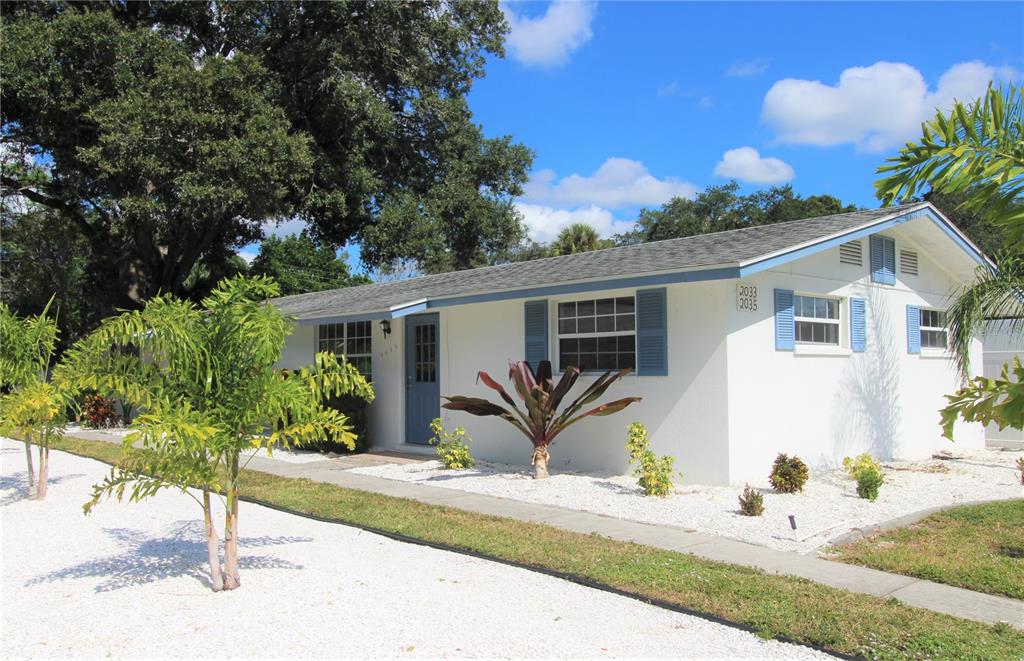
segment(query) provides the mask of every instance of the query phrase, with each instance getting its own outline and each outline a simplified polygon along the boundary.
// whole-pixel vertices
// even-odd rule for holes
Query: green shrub
[[[475,464],[470,452],[469,445],[472,441],[464,428],[458,425],[452,433],[444,428],[441,418],[436,418],[429,424],[434,435],[429,441],[430,445],[436,446],[436,454],[446,469],[453,470],[460,470],[470,468]]]
[[[360,397],[350,394],[328,398],[325,406],[340,411],[348,418],[348,423],[352,428],[352,432],[356,435],[355,448],[351,449],[341,441],[331,438],[321,441],[306,443],[301,447],[322,452],[333,452],[346,454],[366,452],[372,444],[368,435],[368,417],[367,408],[370,403]]]
[[[1022,457],[1017,459],[1016,465],[1019,472],[1019,478],[1023,487],[1024,485],[1024,457]]]
[[[864,467],[857,475],[857,494],[861,497],[873,502],[877,499],[880,487],[884,481],[884,477],[880,468],[870,467]]]
[[[849,476],[857,482],[857,492],[860,497],[865,498],[873,502],[877,499],[879,489],[884,480],[881,464],[868,453],[863,453],[853,458],[847,457],[843,459],[843,467]]]
[[[745,516],[760,516],[764,514],[763,495],[746,484],[744,491],[739,496],[740,513]]]
[[[630,464],[635,466],[633,475],[638,477],[638,484],[644,491],[645,495],[654,496],[667,496],[672,493],[674,486],[672,480],[674,458],[667,455],[659,458],[651,449],[647,431],[642,423],[634,422],[629,427],[626,447],[630,454]]]
[[[790,457],[781,452],[774,461],[770,478],[771,485],[778,491],[784,493],[794,493],[802,490],[808,478],[809,474],[806,464],[797,456]]]

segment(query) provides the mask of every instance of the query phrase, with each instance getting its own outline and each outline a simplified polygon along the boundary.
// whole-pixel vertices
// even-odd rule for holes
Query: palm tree
[[[203,508],[212,586],[215,591],[239,587],[237,547],[239,493],[243,451],[332,438],[354,448],[355,437],[344,414],[324,406],[325,397],[350,394],[372,401],[372,389],[355,368],[330,353],[319,353],[312,367],[290,372],[275,368],[293,323],[266,301],[278,295],[279,289],[270,277],[237,277],[222,281],[199,306],[166,295],[148,300],[144,308],[106,319],[98,329],[72,347],[57,372],[57,379],[77,389],[94,389],[105,395],[133,401],[143,411],[134,422],[138,431],[124,439],[124,458],[94,490],[87,512],[105,496],[140,500],[170,486],[193,498]],[[211,496],[225,494],[225,532],[223,573],[219,561],[219,541],[212,522]]]
[[[1005,231],[1005,252],[997,256],[995,269],[984,265],[977,270],[975,281],[961,291],[946,313],[950,347],[965,385],[958,393],[948,396],[949,404],[942,412],[944,434],[951,438],[956,419],[984,423],[995,422],[1001,427],[1024,428],[1024,391],[1021,380],[1024,371],[1018,361],[1004,367],[1001,379],[970,378],[970,346],[973,338],[989,330],[1005,330],[1017,336],[1024,335],[1024,115],[1024,91],[1012,85],[998,89],[990,85],[983,97],[970,104],[956,101],[948,115],[938,110],[934,119],[922,125],[922,144],[909,143],[877,171],[889,175],[875,183],[878,195],[886,205],[916,196],[927,185],[934,191],[959,197],[963,208],[973,212],[991,214],[992,220]]]
[[[948,115],[937,109],[935,119],[922,124],[922,144],[908,142],[897,156],[889,159],[877,172],[890,174],[875,183],[876,192],[886,206],[915,196],[927,185],[933,190],[949,194],[965,194],[961,206],[977,212],[985,208],[1006,231],[1007,248],[1017,253],[1024,252],[1024,206],[1020,203],[1024,190],[1024,90],[1011,85],[994,89],[991,83],[984,96],[967,105],[957,100]]]
[[[607,242],[600,239],[598,232],[594,227],[585,223],[573,223],[562,230],[551,246],[552,255],[566,255],[596,250],[606,247]]]

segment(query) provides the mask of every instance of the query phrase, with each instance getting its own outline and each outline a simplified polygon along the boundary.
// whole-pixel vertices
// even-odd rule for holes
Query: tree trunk
[[[39,447],[39,469],[35,499],[40,500],[45,499],[47,487],[49,449],[46,444],[46,438],[44,434],[44,438]]]
[[[26,431],[24,440],[27,464],[28,476],[28,497],[33,500],[36,496],[36,486],[31,447],[31,433]]]
[[[224,587],[219,555],[219,539],[214,528],[210,500],[210,494],[209,490],[204,490],[203,495],[203,503],[204,517],[208,555],[212,588],[214,592],[222,591]]]
[[[537,446],[534,450],[532,461],[534,469],[534,479],[544,479],[549,477],[548,465],[550,457],[547,446]]]
[[[229,473],[225,519],[225,550],[224,581],[225,589],[231,590],[240,586],[240,579],[238,571],[237,540],[238,532],[238,454],[234,453],[229,465]]]

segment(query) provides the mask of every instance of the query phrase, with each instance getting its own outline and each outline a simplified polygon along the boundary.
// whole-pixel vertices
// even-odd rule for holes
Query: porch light
[[[380,321],[380,326],[383,334],[385,338],[391,333],[391,326],[390,321],[385,319]]]

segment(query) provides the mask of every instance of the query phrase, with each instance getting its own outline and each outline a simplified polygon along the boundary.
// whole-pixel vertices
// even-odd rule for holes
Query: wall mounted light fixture
[[[380,321],[380,326],[383,334],[385,338],[391,333],[391,326],[390,321],[385,319]]]

